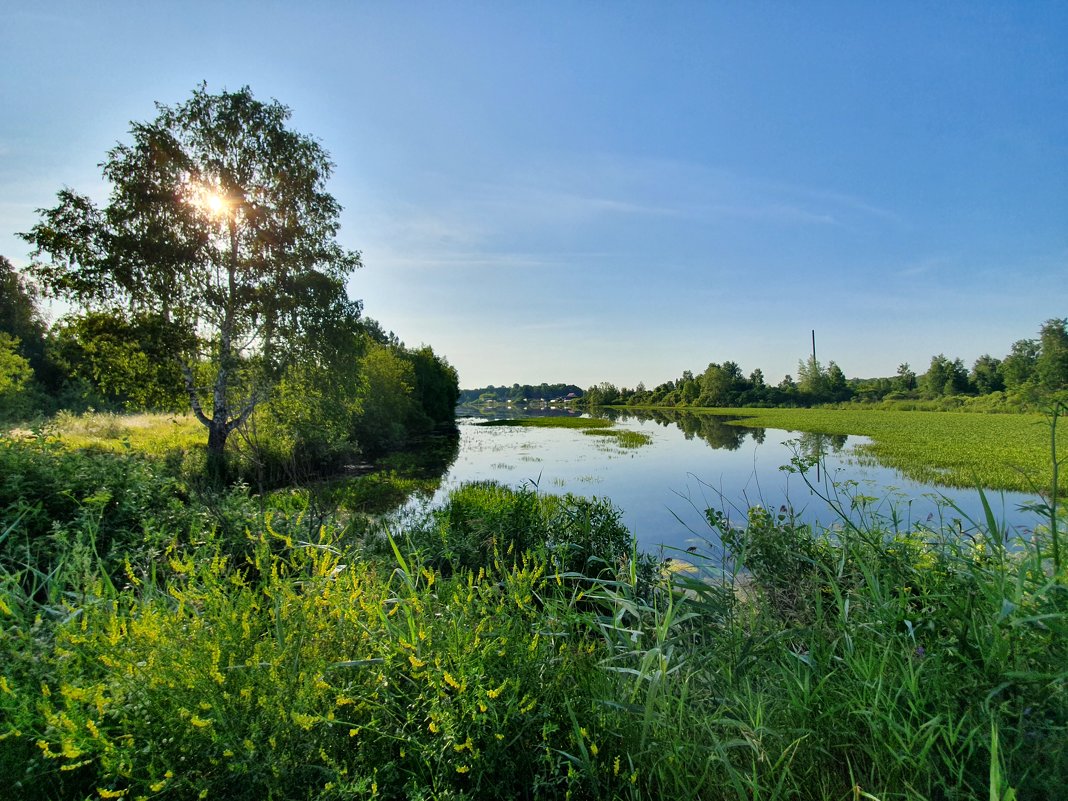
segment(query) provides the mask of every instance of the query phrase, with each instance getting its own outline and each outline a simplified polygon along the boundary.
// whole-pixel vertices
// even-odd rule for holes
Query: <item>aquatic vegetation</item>
[[[638,448],[649,444],[653,441],[651,436],[643,432],[638,432],[629,430],[615,429],[590,429],[583,432],[585,434],[606,437],[614,440],[614,444],[621,448],[628,449]]]
[[[981,414],[952,412],[815,409],[746,409],[704,410],[700,413],[729,416],[731,425],[765,427],[833,435],[864,435],[874,440],[870,444],[858,446],[857,451],[918,481],[958,487],[972,487],[978,484],[988,488],[1033,492],[1049,488],[1049,434],[1045,416],[1038,414]],[[1068,444],[1062,443],[1058,458],[1068,457]],[[1068,476],[1061,476],[1061,491],[1068,489]]]

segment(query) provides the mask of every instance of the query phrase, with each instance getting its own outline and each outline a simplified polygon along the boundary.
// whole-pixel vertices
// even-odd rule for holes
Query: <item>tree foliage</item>
[[[824,365],[811,356],[798,362],[797,381],[789,374],[776,385],[768,384],[761,369],[754,370],[746,379],[736,362],[711,363],[698,377],[686,370],[678,379],[659,384],[650,390],[640,383],[635,390],[612,387],[609,393],[603,383],[588,390],[583,402],[594,405],[746,407],[805,406],[845,402],[876,403],[884,400],[909,404],[923,403],[923,408],[959,408],[973,403],[984,411],[1005,411],[1042,408],[1057,394],[1068,390],[1068,319],[1054,318],[1043,323],[1037,339],[1017,340],[1002,360],[985,353],[975,361],[970,372],[960,358],[950,358],[941,353],[933,357],[927,371],[918,377],[907,361],[899,365],[894,376],[870,378],[849,378],[833,360]]]
[[[6,257],[0,256],[0,332],[7,333],[17,341],[18,352],[37,368],[43,359],[47,328],[37,306],[37,291]]]
[[[102,170],[112,189],[107,205],[100,209],[87,197],[63,189],[56,207],[41,211],[41,220],[25,237],[35,248],[34,274],[53,293],[98,311],[157,317],[176,334],[171,342],[192,411],[209,430],[209,452],[221,454],[227,437],[262,402],[296,356],[315,359],[334,328],[352,327],[360,308],[345,295],[345,278],[360,264],[358,253],[344,250],[336,240],[340,207],[324,187],[333,167],[327,154],[313,138],[288,129],[289,109],[275,101],[256,101],[249,89],[210,95],[202,84],[187,101],[174,107],[158,104],[156,120],[131,125],[132,142],[119,144],[108,153]]]

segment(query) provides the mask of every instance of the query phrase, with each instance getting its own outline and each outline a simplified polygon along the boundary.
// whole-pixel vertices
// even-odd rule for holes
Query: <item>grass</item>
[[[207,440],[207,429],[191,415],[157,414],[144,413],[138,414],[90,413],[79,415],[61,412],[43,428],[43,433],[57,438],[69,448],[83,448],[90,447],[119,453],[129,450],[156,456],[160,456],[176,451],[204,448]]]
[[[918,481],[958,487],[982,486],[992,489],[1028,492],[1048,491],[1050,455],[1049,434],[1045,416],[1037,414],[988,415],[952,412],[808,409],[744,409],[699,410],[703,414],[732,416],[731,425],[762,427],[837,435],[859,435],[872,438],[871,444],[857,446],[857,452]],[[1060,460],[1068,454],[1068,447],[1062,444],[1059,451]],[[1067,476],[1061,476],[1061,491],[1068,489]]]
[[[879,799],[1058,798],[1068,780],[1068,575],[1056,532],[1068,522],[1068,507],[1056,504],[1028,542],[1009,542],[991,514],[966,538],[950,527],[902,530],[872,511],[824,530],[755,506],[740,528],[708,510],[708,544],[684,555],[697,572],[661,571],[640,553],[608,502],[483,483],[458,488],[443,507],[402,529],[353,538],[340,519],[319,515],[302,496],[191,496],[139,454],[71,451],[49,442],[2,439],[0,458],[0,782],[18,798],[165,798],[446,799],[477,798]]]
[[[91,566],[78,573],[52,571],[56,602],[23,590],[18,567],[7,561],[0,577],[0,779],[15,792],[46,798],[449,798],[912,799],[1056,797],[1068,776],[1068,596],[1065,574],[1052,574],[1048,538],[1010,552],[997,537],[962,542],[935,531],[884,534],[874,518],[868,527],[827,532],[755,508],[741,530],[709,512],[710,530],[732,548],[733,568],[690,553],[701,573],[645,571],[615,513],[605,504],[484,484],[459,488],[445,507],[420,526],[357,544],[327,526],[308,532],[298,511],[247,511],[243,556],[206,526],[170,542],[155,563],[132,561],[111,578]],[[19,519],[4,518],[0,538],[18,532]]]
[[[613,438],[618,446],[625,449],[632,449],[641,447],[652,443],[652,437],[644,432],[638,432],[627,430],[609,429],[611,430],[597,429],[583,431],[583,434],[601,436],[608,438]]]

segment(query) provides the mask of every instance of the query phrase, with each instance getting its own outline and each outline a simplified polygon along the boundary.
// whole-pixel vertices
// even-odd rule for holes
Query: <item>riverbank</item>
[[[0,569],[0,781],[18,793],[60,798],[569,798],[790,799],[998,797],[1054,797],[1068,779],[1068,613],[1064,557],[1049,526],[1013,550],[991,531],[962,541],[954,531],[886,532],[877,527],[817,529],[754,507],[741,529],[708,512],[708,534],[729,544],[731,560],[697,547],[685,556],[718,581],[654,569],[607,503],[485,483],[462,487],[426,518],[397,530],[354,533],[291,496],[254,497],[239,489],[220,496],[188,497],[139,457],[69,452],[42,444],[4,442]],[[748,592],[734,592],[744,566]]]

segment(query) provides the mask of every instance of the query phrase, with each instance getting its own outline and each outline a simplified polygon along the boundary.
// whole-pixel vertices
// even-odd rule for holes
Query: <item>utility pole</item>
[[[816,358],[816,347],[815,330],[811,329],[812,349],[812,369],[817,377],[819,376]],[[817,473],[817,484],[820,483],[820,460],[822,457],[822,444],[820,438],[822,435],[817,434],[817,457],[816,461]]]

